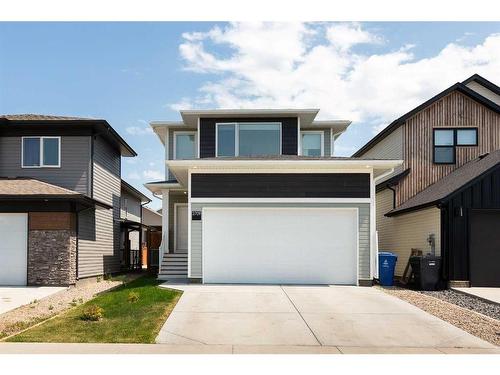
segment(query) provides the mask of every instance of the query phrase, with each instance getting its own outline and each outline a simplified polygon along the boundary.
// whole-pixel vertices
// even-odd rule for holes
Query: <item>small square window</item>
[[[453,146],[454,144],[454,131],[453,129],[449,129],[443,130],[439,129],[441,130],[435,130],[434,133],[434,145],[437,146]]]
[[[441,164],[451,164],[455,162],[454,157],[455,159],[455,151],[454,147],[435,147],[434,150],[434,163]]]
[[[477,145],[477,129],[457,129],[457,145],[462,146],[473,146]]]

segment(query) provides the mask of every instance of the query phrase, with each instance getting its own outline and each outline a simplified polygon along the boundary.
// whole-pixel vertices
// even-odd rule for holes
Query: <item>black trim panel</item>
[[[247,122],[281,122],[282,126],[282,155],[297,155],[298,143],[298,119],[294,117],[276,118],[272,117],[270,118],[200,118],[200,128],[199,132],[200,142],[200,158],[211,158],[216,156],[216,152],[215,148],[216,142],[216,123],[231,123],[238,122],[242,123]]]
[[[318,198],[370,198],[370,175],[366,173],[257,173],[253,174],[241,173],[218,173],[210,174],[196,173],[191,175],[191,198],[198,198]]]

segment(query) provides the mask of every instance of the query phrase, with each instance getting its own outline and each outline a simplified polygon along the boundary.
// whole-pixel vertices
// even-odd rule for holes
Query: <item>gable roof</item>
[[[124,180],[122,178],[121,183],[121,187],[132,195],[139,199],[141,203],[149,203],[152,201],[147,196],[134,187]]]
[[[462,82],[465,86],[472,82],[476,82],[498,95],[500,95],[500,87],[488,80],[481,76],[477,74],[475,74],[470,77]]]
[[[90,127],[101,134],[111,142],[119,147],[122,156],[137,156],[137,154],[132,148],[111,126],[105,119],[99,119],[78,117],[30,114],[11,114],[1,115],[0,113],[0,124],[7,126],[21,126],[25,125],[34,126],[52,125],[57,126],[70,126],[75,125]]]
[[[408,200],[398,207],[390,211],[386,216],[392,216],[411,211],[421,208],[435,205],[446,200],[446,199],[459,190],[467,186],[490,171],[496,168],[500,168],[500,150],[495,151],[470,161],[420,192]]]
[[[466,86],[467,79],[465,82],[458,82],[433,97],[397,119],[391,123],[373,138],[351,156],[356,157],[362,156],[362,155],[391,133],[397,128],[408,120],[408,119],[440,99],[453,92],[457,91],[467,96],[497,113],[500,113],[500,106]],[[497,86],[476,74],[468,79],[469,80],[475,80],[479,82],[479,78],[484,81],[485,81],[499,89]]]

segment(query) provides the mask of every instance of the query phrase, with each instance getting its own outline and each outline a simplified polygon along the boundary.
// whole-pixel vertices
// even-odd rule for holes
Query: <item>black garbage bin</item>
[[[441,267],[441,257],[430,255],[425,256],[414,256],[410,257],[410,265],[411,265],[414,277],[414,284],[417,289],[428,291],[439,290],[441,283],[440,273]]]

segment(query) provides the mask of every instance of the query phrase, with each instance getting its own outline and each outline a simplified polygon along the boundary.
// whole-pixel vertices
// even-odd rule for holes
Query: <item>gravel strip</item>
[[[396,287],[388,288],[377,287],[386,293],[393,295],[465,331],[473,335],[500,347],[500,321],[456,305],[421,292]]]
[[[442,291],[421,291],[421,293],[443,300],[467,309],[472,310],[490,317],[497,320],[500,320],[500,304],[490,303],[480,298],[462,293],[452,290],[444,290]]]
[[[65,310],[86,302],[91,299],[97,294],[103,292],[120,285],[125,281],[130,281],[140,275],[134,274],[132,275],[126,275],[116,279],[104,280],[97,278],[88,279],[55,294],[23,306],[0,315],[0,339],[15,334],[31,326],[63,312]]]

